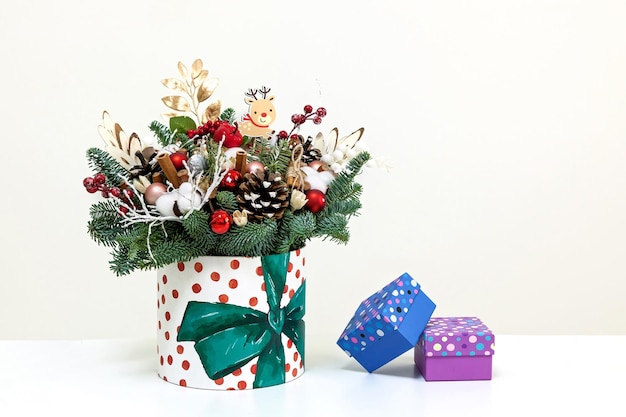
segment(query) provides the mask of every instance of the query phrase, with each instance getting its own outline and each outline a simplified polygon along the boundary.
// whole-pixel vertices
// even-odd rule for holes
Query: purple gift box
[[[490,380],[492,376],[492,357],[494,353],[494,347],[495,337],[491,330],[477,317],[433,317],[429,321],[414,350],[414,357],[415,363],[426,381]]]
[[[338,346],[363,366],[368,372],[372,372],[397,357],[413,348],[416,344],[435,308],[435,304],[426,295],[421,289],[419,285],[407,272],[363,301],[360,305],[337,341]]]

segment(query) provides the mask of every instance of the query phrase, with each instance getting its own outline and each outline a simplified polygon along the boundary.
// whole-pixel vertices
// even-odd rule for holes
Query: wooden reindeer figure
[[[237,126],[242,135],[253,137],[269,137],[273,131],[269,126],[276,118],[276,111],[273,102],[275,96],[268,96],[270,89],[264,86],[259,89],[250,89],[245,94],[246,96],[245,101],[249,106],[249,112],[242,118],[242,122]],[[256,97],[258,93],[261,97]]]

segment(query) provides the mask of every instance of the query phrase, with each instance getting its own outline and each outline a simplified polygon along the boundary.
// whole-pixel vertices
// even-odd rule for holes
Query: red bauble
[[[304,206],[313,213],[317,213],[324,209],[326,202],[326,197],[324,193],[319,190],[311,189],[305,193],[306,199],[308,200]]]
[[[238,187],[242,179],[242,174],[238,171],[234,169],[229,169],[225,175],[220,184],[220,188],[226,190],[232,191]]]
[[[243,141],[242,135],[237,126],[233,126],[226,123],[220,126],[215,131],[213,135],[215,141],[219,143],[220,141],[224,140],[223,146],[227,148],[240,147]]]
[[[211,214],[210,221],[210,227],[213,232],[217,234],[223,234],[227,232],[230,228],[233,222],[232,216],[223,210],[216,210]]]
[[[174,166],[177,171],[180,170],[184,168],[184,162],[188,160],[188,156],[184,153],[180,152],[173,152],[175,153],[170,154],[170,159],[172,162]]]

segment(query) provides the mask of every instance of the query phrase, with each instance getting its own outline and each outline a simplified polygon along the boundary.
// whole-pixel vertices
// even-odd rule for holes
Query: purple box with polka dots
[[[495,336],[489,328],[477,317],[433,317],[429,321],[414,351],[415,363],[426,381],[490,380],[492,376],[492,357],[494,353]]]
[[[405,273],[363,301],[339,338],[337,344],[350,356],[359,362],[368,372],[372,372],[397,357],[413,348],[416,344],[435,308],[435,304],[421,290],[420,286],[409,274]]]

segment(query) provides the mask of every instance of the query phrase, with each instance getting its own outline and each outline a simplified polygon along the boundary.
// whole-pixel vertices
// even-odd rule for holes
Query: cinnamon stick
[[[167,179],[171,183],[174,188],[179,188],[180,184],[178,180],[177,171],[172,162],[168,154],[164,153],[158,156],[157,160]]]

